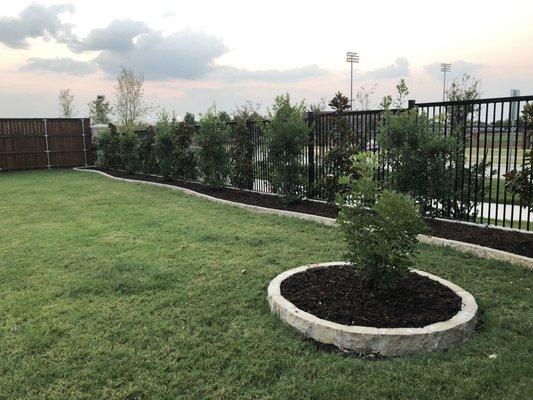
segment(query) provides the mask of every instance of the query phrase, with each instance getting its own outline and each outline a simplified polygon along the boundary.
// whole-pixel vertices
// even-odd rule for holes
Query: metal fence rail
[[[421,103],[409,102],[410,107],[416,107],[420,113],[425,113],[430,120],[433,131],[448,135],[453,133],[460,143],[461,152],[456,160],[455,187],[457,198],[449,200],[457,202],[464,211],[460,216],[450,214],[446,204],[437,205],[447,218],[528,230],[532,229],[532,205],[505,190],[505,174],[512,170],[522,170],[525,158],[525,151],[533,147],[532,129],[522,115],[524,105],[533,103],[533,96],[521,96],[460,101]],[[325,162],[325,156],[335,145],[332,141],[331,128],[332,112],[310,113],[306,116],[310,129],[309,143],[302,151],[302,165],[306,166],[308,182],[307,192],[311,198],[323,200],[325,196],[319,184],[331,172]],[[383,110],[351,111],[343,113],[355,134],[357,148],[361,151],[379,152],[377,137]],[[267,156],[266,143],[261,124],[253,123],[250,127],[255,149],[253,162],[255,179],[253,189],[262,192],[270,192],[269,180],[271,170],[266,162]],[[378,175],[381,179],[386,173],[386,166],[382,165]]]

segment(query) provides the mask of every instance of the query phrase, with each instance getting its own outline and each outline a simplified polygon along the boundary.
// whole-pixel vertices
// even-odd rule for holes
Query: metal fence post
[[[414,108],[416,104],[416,100],[408,100],[408,109]]]
[[[307,113],[307,121],[309,129],[308,150],[308,194],[309,198],[314,192],[315,182],[315,152],[314,145],[315,139],[314,134],[314,125],[313,121],[314,117],[312,110]]]
[[[83,118],[81,119],[82,133],[83,145],[84,161],[84,165],[86,166],[88,165],[87,158],[86,138],[85,130],[84,119]]]
[[[50,159],[50,155],[48,138],[47,121],[47,119],[43,119],[44,127],[45,148],[45,152],[47,159],[47,168],[49,169],[51,168]]]

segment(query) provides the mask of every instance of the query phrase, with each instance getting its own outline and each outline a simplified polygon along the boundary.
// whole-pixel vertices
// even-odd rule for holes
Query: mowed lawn
[[[315,223],[254,213],[213,203],[165,189],[117,182],[89,173],[70,171],[37,171],[0,174],[0,399],[531,399],[533,368],[533,273],[505,263],[482,260],[447,249],[421,245],[416,267],[442,276],[472,292],[482,310],[481,322],[473,340],[451,350],[416,356],[372,361],[319,350],[314,344],[301,338],[269,312],[265,292],[270,280],[284,270],[309,263],[343,260],[343,245],[338,230]]]

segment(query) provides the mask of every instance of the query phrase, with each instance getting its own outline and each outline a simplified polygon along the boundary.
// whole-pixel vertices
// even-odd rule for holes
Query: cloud
[[[110,75],[116,75],[122,66],[143,73],[146,80],[164,80],[179,79],[192,80],[201,78],[220,79],[227,82],[246,81],[275,82],[290,82],[312,77],[326,76],[328,72],[314,65],[283,70],[273,69],[255,71],[229,66],[216,66],[215,60],[229,51],[223,41],[218,37],[204,33],[185,30],[165,36],[161,31],[151,29],[145,22],[127,19],[112,20],[106,27],[91,30],[86,37],[80,38],[73,35],[71,25],[62,23],[59,18],[60,13],[74,11],[73,5],[67,4],[45,6],[33,4],[26,8],[16,17],[0,17],[0,41],[14,48],[24,48],[28,46],[27,39],[41,37],[54,39],[61,43],[67,44],[70,50],[76,53],[94,51],[99,53],[91,62],[78,61],[70,58],[32,58],[19,70],[64,73],[74,75],[83,75],[92,73],[98,68]]]
[[[465,73],[470,74],[475,74],[485,67],[481,64],[477,64],[468,62],[467,61],[459,60],[460,61],[451,62],[451,76],[460,76]],[[440,62],[436,62],[431,64],[425,65],[423,68],[425,72],[437,80],[442,80],[441,64]]]
[[[134,49],[134,45],[133,40],[141,34],[146,33],[151,31],[145,22],[129,20],[113,20],[107,27],[100,29],[93,29],[86,38],[82,40],[78,40],[70,46],[72,50],[77,52],[95,50],[126,51]]]
[[[162,14],[163,19],[164,18],[173,18],[177,16],[177,13],[173,11],[167,11]]]
[[[409,76],[410,72],[409,67],[409,61],[404,57],[398,57],[393,64],[373,70],[364,72],[359,74],[359,78],[362,78],[363,80],[376,79],[384,79],[399,78]]]
[[[29,71],[48,72],[66,74],[80,76],[90,74],[96,72],[97,68],[96,64],[93,62],[78,61],[71,58],[30,58],[25,65],[20,68],[21,71]]]
[[[73,38],[71,25],[61,22],[59,15],[66,12],[70,13],[74,12],[74,7],[71,3],[47,6],[36,4],[30,4],[15,17],[0,17],[0,42],[10,47],[14,48],[23,49],[28,47],[27,39],[42,37],[46,39],[53,38],[62,43],[69,43]]]
[[[281,82],[295,81],[313,77],[321,77],[329,75],[329,72],[320,68],[316,65],[309,65],[304,67],[281,70],[277,69],[259,70],[251,70],[241,69],[230,66],[218,66],[214,71],[212,77],[224,80],[231,81],[253,80],[254,81]]]
[[[110,74],[118,73],[120,66],[131,68],[137,71],[144,72],[146,79],[151,80],[182,79],[195,79],[203,77],[209,72],[213,70],[213,61],[228,51],[222,40],[214,36],[187,30],[165,36],[159,31],[152,31],[139,35],[132,48],[126,51],[104,50],[94,59],[102,70]]]

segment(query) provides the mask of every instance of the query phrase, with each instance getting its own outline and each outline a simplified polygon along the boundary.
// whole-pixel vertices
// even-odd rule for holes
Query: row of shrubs
[[[268,158],[264,161],[272,172],[269,179],[273,192],[278,194],[287,202],[295,201],[305,196],[305,170],[300,157],[309,135],[309,128],[304,119],[305,103],[292,104],[289,95],[281,95],[276,98],[268,117],[268,123],[259,120],[259,116],[245,108],[237,111],[230,122],[225,112],[218,112],[214,106],[202,115],[197,125],[177,121],[175,117],[164,111],[160,113],[156,125],[139,132],[129,128],[119,129],[112,125],[106,130],[100,133],[97,139],[97,154],[96,167],[104,169],[120,169],[130,173],[137,172],[160,175],[164,179],[200,180],[211,187],[220,187],[228,185],[243,189],[252,189],[254,180],[254,156],[255,146],[250,134],[249,123],[261,124],[266,140]]]

